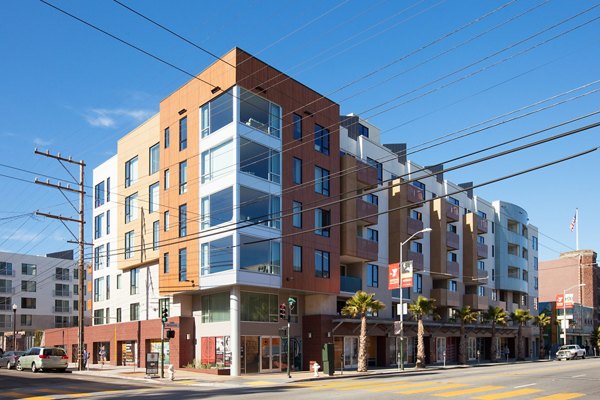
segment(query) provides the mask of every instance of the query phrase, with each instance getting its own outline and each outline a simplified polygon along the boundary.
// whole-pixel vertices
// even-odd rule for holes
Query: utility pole
[[[79,239],[75,238],[77,240],[79,249],[78,272],[78,371],[84,370],[83,360],[84,338],[84,310],[85,306],[83,293],[83,289],[85,273],[84,264],[84,245],[86,244],[84,238],[84,228],[85,224],[84,211],[85,196],[84,183],[84,172],[85,164],[83,160],[79,161],[75,161],[71,157],[67,158],[62,157],[60,153],[53,155],[47,151],[46,153],[40,152],[36,148],[33,153],[55,159],[64,166],[63,162],[79,165],[80,169],[80,173],[78,185],[79,189],[72,189],[70,185],[64,186],[60,183],[56,184],[50,183],[49,180],[42,182],[35,178],[35,183],[59,189],[64,196],[63,191],[73,192],[79,194],[79,209],[75,208],[71,202],[72,207],[79,213],[79,219],[68,218],[61,215],[55,215],[47,213],[36,212],[36,214],[50,218],[57,219],[64,223],[63,221],[75,222],[79,224]],[[78,180],[66,169],[75,181]]]

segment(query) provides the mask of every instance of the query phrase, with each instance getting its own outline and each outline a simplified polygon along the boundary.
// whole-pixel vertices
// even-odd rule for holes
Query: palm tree
[[[538,352],[539,357],[540,359],[544,358],[545,354],[542,354],[543,345],[544,341],[544,331],[547,326],[551,324],[551,317],[544,312],[541,312],[538,316],[534,317],[534,323],[539,329]]]
[[[424,336],[424,329],[423,318],[434,313],[435,309],[435,299],[429,299],[421,295],[420,294],[413,304],[409,304],[408,309],[414,319],[418,321],[417,344],[417,356],[416,367],[421,368],[425,367],[425,359]]]
[[[472,308],[468,305],[460,309],[455,311],[455,317],[459,319],[460,323],[460,333],[459,356],[459,364],[466,364],[467,358],[467,343],[465,330],[465,325],[473,322],[477,320],[477,312],[471,309]]]
[[[496,332],[496,326],[499,325],[503,326],[507,324],[508,320],[508,315],[504,309],[500,307],[490,305],[487,311],[484,316],[485,319],[490,322],[492,326],[491,331],[491,358],[492,362],[495,362],[497,358],[497,347],[495,342]]]
[[[520,309],[516,309],[514,313],[511,314],[511,319],[518,323],[517,344],[517,361],[524,360],[524,350],[522,334],[522,328],[526,325],[528,321],[532,319],[533,317],[528,310]]]
[[[596,349],[600,348],[600,326],[597,326],[592,332],[591,337],[591,341],[592,349]]]
[[[347,300],[345,305],[341,311],[342,315],[349,316],[353,318],[360,314],[361,322],[361,327],[359,341],[358,368],[357,372],[367,372],[367,313],[376,312],[385,308],[385,304],[378,300],[374,299],[374,293],[367,293],[361,290],[360,290],[355,293],[355,295]]]

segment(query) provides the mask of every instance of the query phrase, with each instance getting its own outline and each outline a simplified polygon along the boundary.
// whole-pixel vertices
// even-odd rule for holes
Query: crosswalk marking
[[[396,385],[392,386],[384,387],[368,390],[368,392],[379,392],[390,391],[403,388],[414,387],[430,385],[432,384],[432,382],[417,382],[413,383],[397,383]]]
[[[499,393],[495,394],[491,394],[478,397],[474,399],[481,400],[492,400],[503,399],[513,397],[530,394],[541,392],[543,390],[537,389],[529,389],[525,388],[527,389],[522,389]]]
[[[373,383],[374,382],[368,383],[361,382],[360,384],[349,386],[344,386],[338,389],[344,391],[359,389],[365,389],[370,388],[375,386],[379,389],[372,389],[374,390],[381,391],[392,390],[396,387],[401,387],[413,384],[405,381],[397,381],[395,382]]]
[[[434,387],[416,389],[412,389],[395,392],[393,393],[404,394],[413,394],[431,392],[439,390],[447,389],[451,389],[461,387],[470,386],[467,384],[445,384],[447,385],[443,385]]]
[[[496,390],[505,388],[502,386],[484,386],[462,390],[446,392],[437,394],[434,394],[434,396],[443,397],[450,397],[461,396],[469,394],[473,394],[481,392]]]
[[[568,400],[577,398],[585,396],[585,394],[581,393],[557,393],[555,394],[538,398],[537,400]]]
[[[23,400],[52,400],[52,397],[44,396],[34,396],[32,397],[27,397],[21,399]]]

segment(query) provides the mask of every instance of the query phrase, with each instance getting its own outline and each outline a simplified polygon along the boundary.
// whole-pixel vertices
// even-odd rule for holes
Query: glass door
[[[270,337],[260,336],[260,344],[260,372],[273,372],[280,371],[281,366],[280,363],[280,353],[281,337]]]
[[[444,361],[444,357],[446,350],[446,337],[436,337],[436,358],[437,362],[442,362]]]
[[[358,337],[353,337],[355,336],[350,337],[346,336],[348,337],[344,337],[344,368],[356,368],[358,365]]]

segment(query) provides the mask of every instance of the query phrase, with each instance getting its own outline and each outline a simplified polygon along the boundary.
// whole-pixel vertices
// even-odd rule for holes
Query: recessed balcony
[[[412,235],[418,232],[423,230],[424,225],[422,220],[412,219],[414,218],[408,218],[407,221],[407,231],[408,235]],[[422,232],[415,236],[416,239],[421,239],[423,238],[423,234]]]
[[[418,188],[410,184],[404,184],[403,187],[405,187],[407,191],[407,201],[410,203],[415,203],[422,202],[425,198],[424,194],[424,190],[420,188]]]
[[[452,250],[458,250],[460,247],[460,236],[456,233],[449,231],[446,234],[446,245],[447,249]]]
[[[488,247],[486,244],[478,243],[477,244],[477,258],[480,259],[484,259],[488,258]]]
[[[340,276],[340,291],[345,292],[354,293],[362,289],[362,279],[357,277],[349,276]]]
[[[460,297],[458,292],[453,292],[443,288],[436,288],[431,290],[431,297],[436,300],[436,305],[444,307],[460,307]]]
[[[488,232],[488,221],[478,216],[477,219],[477,228],[478,234],[484,234]]]
[[[460,213],[460,209],[458,205],[447,203],[446,212],[446,216],[448,220],[454,221],[458,221],[459,219]]]
[[[463,296],[464,306],[470,306],[472,309],[477,310],[486,310],[488,307],[488,299],[487,297],[479,296],[475,294],[466,294]]]

